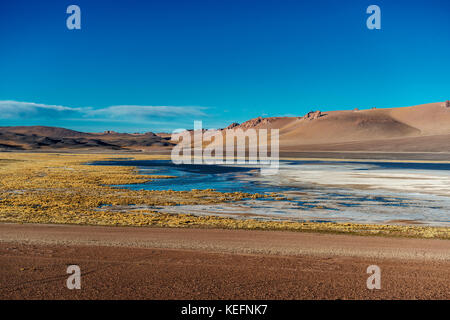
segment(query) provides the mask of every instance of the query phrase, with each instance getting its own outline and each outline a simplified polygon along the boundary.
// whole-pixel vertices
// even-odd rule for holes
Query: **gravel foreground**
[[[0,224],[0,299],[450,299],[450,242],[445,240],[409,239],[269,231],[110,227],[53,225],[38,225]],[[81,290],[70,290],[66,287],[67,265],[78,265],[81,269]],[[381,290],[369,290],[365,284],[369,276],[366,272],[368,265],[378,265],[381,269]]]

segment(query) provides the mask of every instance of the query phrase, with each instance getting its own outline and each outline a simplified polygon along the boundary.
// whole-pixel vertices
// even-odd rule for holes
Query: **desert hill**
[[[234,123],[225,130],[245,129],[251,128],[258,129],[279,129],[280,139],[280,151],[287,151],[395,151],[450,152],[450,106],[449,102],[427,104],[410,107],[362,110],[323,112],[319,111],[311,112],[302,117],[289,117],[255,118],[240,124]]]
[[[142,150],[153,147],[170,147],[173,145],[168,138],[158,136],[150,132],[143,134],[137,134],[117,133],[110,131],[102,133],[85,133],[63,128],[39,126],[20,126],[16,127],[0,127],[0,150],[31,150],[40,149],[44,150],[51,149],[95,149],[118,150],[133,150],[137,149]]]

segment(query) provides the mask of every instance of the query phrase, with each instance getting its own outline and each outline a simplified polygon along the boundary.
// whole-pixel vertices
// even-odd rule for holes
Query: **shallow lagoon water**
[[[248,166],[188,165],[175,165],[169,161],[157,160],[147,161],[116,161],[96,162],[100,164],[137,166],[142,174],[170,175],[177,177],[172,179],[161,179],[142,184],[119,186],[137,190],[173,190],[180,191],[196,189],[214,189],[221,192],[278,193],[286,197],[286,200],[263,199],[249,199],[237,202],[211,205],[188,205],[158,207],[158,211],[174,213],[189,213],[199,215],[216,215],[245,218],[280,220],[371,223],[394,224],[416,224],[440,226],[450,226],[450,164],[442,163],[372,162],[296,161],[281,161],[278,174],[271,176],[261,175],[259,168]]]

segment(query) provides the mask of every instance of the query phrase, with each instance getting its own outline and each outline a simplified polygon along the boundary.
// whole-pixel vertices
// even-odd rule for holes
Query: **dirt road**
[[[133,228],[78,226],[0,224],[0,299],[385,299],[450,299],[450,241],[436,240],[406,239],[286,232],[203,229]],[[70,290],[66,288],[67,265],[78,265],[81,269],[82,290]],[[378,265],[381,269],[381,290],[368,290],[366,286],[367,275],[366,270],[369,265]]]

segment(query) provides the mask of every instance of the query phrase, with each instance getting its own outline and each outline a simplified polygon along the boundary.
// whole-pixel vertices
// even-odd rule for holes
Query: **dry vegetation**
[[[121,157],[106,155],[53,154],[27,153],[2,153],[0,157],[0,222],[23,223],[45,223],[130,226],[187,227],[204,227],[291,230],[382,235],[450,239],[450,228],[444,228],[409,226],[373,225],[342,223],[282,222],[233,219],[213,216],[197,216],[186,214],[166,214],[157,212],[152,206],[187,204],[207,204],[241,200],[245,198],[269,197],[266,195],[253,195],[241,192],[229,193],[222,193],[211,190],[173,191],[136,191],[112,187],[111,185],[142,183],[152,179],[171,178],[166,176],[151,176],[138,174],[136,168],[121,166],[104,166],[84,165],[88,162]],[[135,160],[156,159],[156,156],[134,155]],[[111,206],[130,206],[130,210],[121,211],[115,210]],[[132,205],[137,205],[148,209],[132,209]]]

